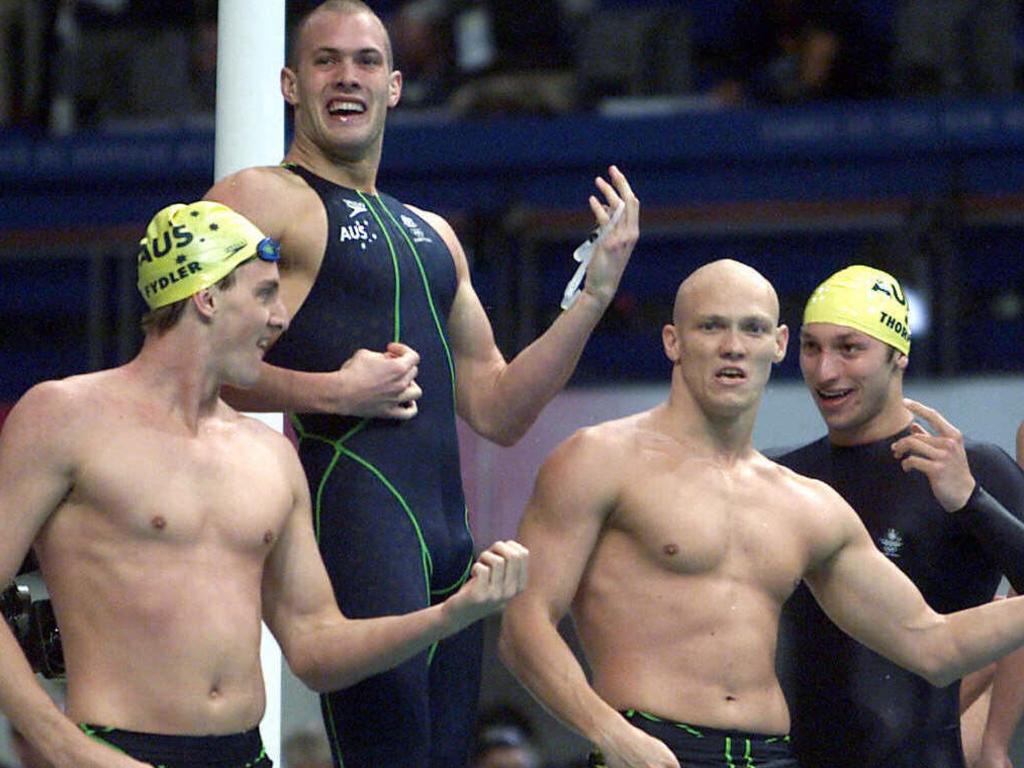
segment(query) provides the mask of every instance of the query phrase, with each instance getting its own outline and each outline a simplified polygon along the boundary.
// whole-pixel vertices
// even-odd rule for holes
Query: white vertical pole
[[[215,151],[215,180],[249,166],[278,164],[284,153],[284,109],[279,87],[279,72],[284,63],[285,41],[285,0],[220,0],[218,6],[218,40]],[[281,700],[282,662],[280,649],[264,625],[261,649],[261,660],[267,692],[267,707],[260,729],[268,755],[275,764],[281,764]],[[282,414],[260,414],[256,416],[280,431],[284,428]]]

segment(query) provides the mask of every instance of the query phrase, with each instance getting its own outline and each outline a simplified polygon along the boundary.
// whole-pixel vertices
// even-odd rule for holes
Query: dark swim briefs
[[[79,724],[80,729],[93,739],[134,758],[161,768],[272,768],[272,762],[267,755],[257,727],[243,733],[226,735],[190,736],[142,733],[89,724]]]
[[[797,763],[791,753],[788,735],[770,735],[721,730],[700,726],[694,726],[663,719],[639,710],[627,710],[622,713],[629,723],[666,744],[685,768],[797,768]],[[590,754],[589,768],[604,768],[605,762],[598,751]]]

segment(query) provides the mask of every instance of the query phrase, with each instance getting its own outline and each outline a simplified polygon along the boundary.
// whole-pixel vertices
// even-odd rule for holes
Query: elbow
[[[512,447],[524,436],[532,424],[532,420],[519,418],[508,412],[502,413],[493,413],[489,415],[477,414],[468,417],[467,421],[475,432],[484,438],[502,447]]]
[[[520,425],[501,425],[498,429],[492,430],[490,434],[485,435],[488,439],[502,447],[512,447],[525,435],[529,425]]]
[[[503,619],[497,645],[497,649],[498,657],[508,670],[517,676],[517,661],[516,646],[514,638],[507,621]]]
[[[325,692],[322,687],[323,683],[322,676],[317,673],[317,666],[309,656],[305,654],[285,653],[285,657],[292,674],[304,685],[315,692],[320,693]]]
[[[908,669],[924,679],[930,684],[938,688],[944,688],[958,680],[967,672],[958,661],[955,653],[942,653],[937,651],[923,653],[912,659],[911,663],[905,664]]]
[[[328,674],[324,664],[320,663],[313,653],[299,652],[284,652],[285,658],[292,673],[302,684],[317,694],[328,693],[345,687],[354,683],[355,679],[350,680],[344,679],[334,670],[334,674]]]
[[[930,684],[937,688],[945,688],[961,678],[963,671],[951,664],[944,665],[934,665],[926,667],[919,671],[914,670]]]

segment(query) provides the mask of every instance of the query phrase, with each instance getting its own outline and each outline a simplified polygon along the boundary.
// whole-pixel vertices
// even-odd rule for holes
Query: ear
[[[773,362],[777,364],[781,363],[785,356],[788,345],[789,335],[789,329],[785,324],[781,324],[775,329],[776,343],[776,351]]]
[[[297,77],[294,71],[287,67],[283,67],[280,74],[280,88],[283,96],[287,103],[294,107],[298,103],[297,88]]]
[[[214,292],[211,288],[205,288],[192,295],[191,300],[201,321],[207,322],[211,321],[217,310],[217,304]]]
[[[909,364],[909,356],[901,352],[897,351],[894,361],[896,370],[903,372],[906,370]]]
[[[676,327],[672,324],[666,324],[662,330],[662,338],[664,351],[668,359],[674,364],[679,362],[681,357],[681,353],[679,349],[679,342]]]
[[[388,87],[388,108],[394,108],[399,103],[402,87],[402,73],[395,69],[390,75]]]

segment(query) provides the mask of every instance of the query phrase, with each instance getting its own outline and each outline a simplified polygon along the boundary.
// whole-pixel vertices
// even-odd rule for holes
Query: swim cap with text
[[[871,267],[855,265],[835,273],[816,288],[805,306],[803,323],[828,323],[850,327],[888,344],[905,354],[909,353],[911,337],[909,319],[909,306],[906,296],[899,283],[892,275]]]

